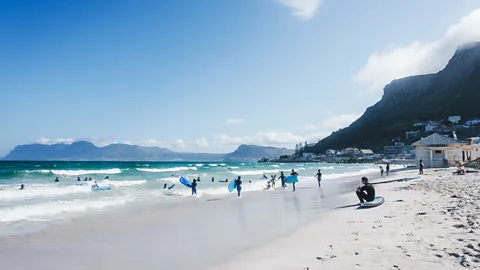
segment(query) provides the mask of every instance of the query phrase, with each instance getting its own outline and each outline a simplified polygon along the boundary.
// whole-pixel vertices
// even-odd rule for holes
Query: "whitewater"
[[[316,185],[315,175],[318,169],[322,169],[323,179],[329,181],[341,181],[346,177],[378,172],[378,168],[371,164],[308,164],[256,163],[204,163],[166,162],[11,162],[1,161],[0,166],[0,236],[22,233],[29,229],[41,228],[57,222],[92,214],[101,214],[105,211],[121,211],[125,209],[140,208],[155,204],[179,204],[199,197],[214,198],[232,196],[227,189],[228,183],[218,182],[227,180],[231,181],[241,175],[243,182],[243,192],[263,191],[267,182],[262,176],[269,178],[273,175],[279,176],[282,171],[288,176],[293,169],[299,173],[299,187]],[[191,179],[199,179],[197,197],[192,198],[190,189],[182,185],[178,180],[179,175]],[[100,191],[92,190],[91,186],[95,180],[99,186],[112,188],[110,190]],[[165,185],[169,186],[176,184],[171,190],[164,189]],[[57,176],[60,182],[53,182]],[[20,190],[22,183],[26,188]]]

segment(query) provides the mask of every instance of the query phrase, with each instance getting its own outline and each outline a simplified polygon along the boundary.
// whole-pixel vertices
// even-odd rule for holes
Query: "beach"
[[[358,203],[354,190],[360,183],[359,175],[324,180],[321,188],[317,187],[315,181],[305,179],[298,184],[296,192],[292,192],[290,184],[287,190],[254,191],[245,193],[240,200],[233,194],[210,194],[199,197],[188,197],[180,203],[157,204],[114,211],[97,212],[70,219],[36,232],[0,237],[0,268],[5,269],[366,269],[451,269],[478,266],[480,236],[477,232],[476,205],[477,191],[476,174],[453,176],[450,171],[426,170],[424,176],[417,180],[376,185],[377,195],[385,197],[385,203],[375,208],[361,210],[347,206]],[[374,182],[416,176],[418,171],[405,170],[392,172],[390,176],[380,179],[379,173],[365,173]]]
[[[362,210],[353,208],[338,209],[327,212],[317,220],[297,230],[289,236],[264,246],[253,249],[236,257],[232,260],[211,269],[391,269],[459,269],[480,267],[480,239],[478,217],[479,213],[478,200],[480,196],[479,191],[478,174],[452,175],[453,168],[449,170],[436,171],[432,169],[426,170],[421,179],[408,182],[399,182],[377,186],[377,194],[383,196],[387,200],[384,204],[375,208]],[[417,171],[407,171],[395,174],[395,178],[414,176]],[[345,196],[345,204],[356,203],[354,196]]]

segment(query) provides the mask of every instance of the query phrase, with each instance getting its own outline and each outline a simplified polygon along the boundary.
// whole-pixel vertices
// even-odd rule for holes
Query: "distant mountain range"
[[[258,160],[265,157],[271,158],[272,157],[278,157],[282,155],[289,155],[294,153],[294,150],[289,149],[285,148],[280,148],[263,146],[249,145],[240,145],[235,151],[231,153],[224,156],[223,159],[225,161],[251,160]]]
[[[93,143],[85,141],[79,141],[71,144],[55,144],[51,145],[39,144],[34,144],[20,145],[16,147],[6,156],[1,160],[27,160],[46,161],[50,160],[101,161],[248,161],[257,160],[264,157],[270,157],[282,155],[286,153],[293,153],[293,150],[282,148],[248,145],[241,145],[234,153],[224,154],[200,153],[185,153],[173,151],[167,148],[153,147],[147,147],[134,145],[120,144],[113,144],[102,147],[97,147]]]
[[[411,130],[414,123],[423,121],[448,119],[449,116],[461,116],[463,120],[475,118],[480,118],[480,107],[477,103],[480,99],[480,43],[474,43],[459,47],[444,69],[435,74],[413,76],[393,81],[385,87],[382,99],[371,107],[367,108],[364,114],[349,126],[334,133],[320,141],[314,146],[307,149],[315,153],[324,153],[328,149],[341,149],[347,147],[367,148],[375,150],[381,150],[383,145],[390,145],[395,138],[405,139],[405,132]],[[466,130],[458,133],[459,137],[477,136],[476,130]]]

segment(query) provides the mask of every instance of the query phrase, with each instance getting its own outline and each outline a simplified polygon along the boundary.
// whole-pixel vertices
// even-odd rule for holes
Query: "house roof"
[[[361,149],[360,151],[364,154],[373,154],[373,151],[369,149]]]
[[[412,144],[413,146],[430,145],[440,145],[459,144],[465,144],[465,142],[451,138],[447,136],[438,134],[439,133],[435,133],[431,135],[416,142]]]

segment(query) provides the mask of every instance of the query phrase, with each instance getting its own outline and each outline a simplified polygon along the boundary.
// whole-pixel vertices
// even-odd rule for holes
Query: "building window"
[[[435,154],[441,154],[443,152],[440,150],[435,150]]]

